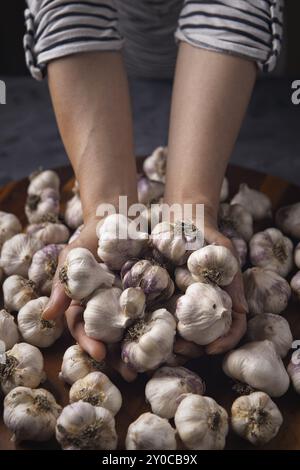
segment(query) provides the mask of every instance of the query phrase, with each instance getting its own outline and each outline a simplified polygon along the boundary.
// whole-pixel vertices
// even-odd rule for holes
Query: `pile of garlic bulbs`
[[[85,334],[119,351],[119,359],[138,375],[147,372],[148,378],[144,398],[149,410],[130,422],[124,444],[127,450],[173,450],[183,447],[187,449],[224,449],[228,432],[233,432],[255,445],[265,444],[275,437],[284,420],[273,399],[286,393],[291,382],[296,392],[300,393],[300,354],[295,351],[286,370],[283,359],[291,353],[293,338],[289,324],[284,315],[291,297],[300,300],[300,202],[278,210],[273,222],[271,200],[264,194],[241,183],[238,193],[229,201],[229,183],[225,177],[220,192],[219,230],[233,242],[235,254],[226,247],[206,244],[195,227],[178,235],[178,225],[185,228],[186,221],[165,222],[162,209],[168,149],[160,146],[144,162],[143,173],[138,180],[138,199],[146,207],[141,216],[146,228],[132,236],[136,222],[122,214],[109,215],[97,225],[98,250],[95,254],[84,248],[74,248],[69,251],[57,276],[69,298],[82,304]],[[48,302],[61,250],[78,237],[83,227],[82,208],[78,182],[73,187],[73,196],[67,203],[64,214],[60,214],[60,181],[55,171],[47,170],[31,175],[25,209],[28,225],[23,228],[16,215],[0,211],[0,282],[2,286],[3,304],[0,308],[0,341],[4,348],[4,362],[0,360],[0,388],[4,397],[4,422],[16,441],[27,440],[44,441],[55,438],[63,449],[114,450],[118,445],[118,415],[126,398],[112,381],[110,364],[96,362],[77,344],[69,345],[61,359],[60,378],[69,388],[69,404],[63,409],[49,390],[44,367],[43,351],[58,341],[63,342],[64,320],[48,321],[43,319],[43,312]],[[186,357],[176,354],[175,341],[185,339],[198,350],[228,333],[233,321],[232,300],[226,291],[241,267],[249,313],[247,332],[240,345],[225,355],[222,370],[242,393],[227,410],[209,394],[210,386],[190,368]],[[119,238],[117,229],[128,235],[126,239]]]

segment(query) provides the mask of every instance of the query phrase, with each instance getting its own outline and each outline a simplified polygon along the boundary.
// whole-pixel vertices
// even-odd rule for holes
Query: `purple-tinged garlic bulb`
[[[220,230],[223,234],[229,238],[232,238],[233,235],[238,235],[242,237],[245,241],[249,241],[253,234],[253,218],[250,212],[248,211],[242,206],[238,204],[230,204],[224,203],[220,205],[219,214],[219,226]]]
[[[37,251],[34,255],[28,273],[29,280],[31,280],[34,284],[40,293],[44,295],[50,295],[52,286],[53,279],[58,265],[58,261],[59,255],[65,245],[61,244],[50,244]]]
[[[298,271],[292,278],[290,284],[292,291],[300,301],[300,271]]]
[[[22,231],[22,226],[18,218],[13,214],[1,211],[0,212],[0,251],[5,241],[11,238]]]
[[[300,239],[300,202],[294,204],[282,207],[283,208],[278,209],[277,213],[275,218],[276,224],[282,232],[289,236],[298,240]]]
[[[33,255],[44,246],[42,242],[36,238],[22,233],[14,236],[5,242],[2,248],[0,262],[2,268],[3,268],[6,275],[9,276],[13,274],[17,274],[24,277],[28,277],[28,270],[32,261]]]
[[[25,207],[25,212],[28,220],[30,224],[38,223],[42,221],[46,218],[52,217],[54,218],[58,216],[60,208],[59,200],[59,196],[56,190],[49,188],[43,189],[39,195],[33,194],[28,195]]]
[[[137,189],[138,191],[138,202],[147,206],[159,202],[160,198],[164,195],[164,184],[159,182],[149,180],[146,176],[141,176],[138,181]]]
[[[18,275],[12,275],[5,280],[3,284],[3,292],[4,304],[7,310],[11,312],[17,312],[26,304],[31,300],[37,298],[37,291],[36,286],[33,281],[29,280]]]
[[[293,387],[298,394],[300,394],[300,349],[298,349],[293,352],[287,370],[291,380]]]
[[[54,190],[58,195],[59,191],[60,181],[58,176],[56,172],[52,170],[46,170],[44,171],[37,171],[33,173],[30,177],[30,183],[27,191],[28,195],[40,195],[44,190],[49,188]]]
[[[176,431],[167,420],[148,412],[141,414],[133,423],[131,423],[127,431],[126,442],[126,450],[177,450]]]
[[[242,206],[250,212],[253,217],[255,221],[264,219],[272,217],[272,204],[270,198],[265,194],[260,191],[250,188],[247,184],[243,183],[240,185],[238,193],[235,195],[231,201],[231,204],[238,204]]]
[[[68,228],[63,224],[58,222],[57,219],[49,217],[48,221],[32,224],[27,227],[26,233],[37,238],[42,241],[45,245],[56,244],[62,244],[67,242],[70,234]]]

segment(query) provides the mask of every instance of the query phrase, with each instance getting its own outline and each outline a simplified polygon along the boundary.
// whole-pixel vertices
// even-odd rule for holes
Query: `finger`
[[[234,312],[245,314],[248,313],[248,305],[244,294],[244,290],[242,272],[238,271],[233,280],[231,284],[223,288],[230,296],[232,300],[232,308]]]
[[[48,303],[43,313],[43,319],[48,320],[54,320],[59,317],[63,315],[69,306],[71,302],[71,300],[66,294],[63,287],[59,281],[60,280],[55,280],[52,289],[50,298]]]
[[[108,361],[111,366],[128,382],[130,382],[134,381],[137,377],[137,372],[135,371],[121,360],[121,353],[120,346],[116,344],[117,345],[110,345],[108,355]]]
[[[204,348],[201,347],[192,342],[184,340],[185,339],[180,338],[176,338],[174,345],[174,352],[176,355],[185,356],[189,358],[194,358],[202,356],[204,353]]]
[[[233,312],[233,321],[230,330],[228,334],[216,340],[210,344],[206,348],[206,354],[220,354],[232,349],[236,346],[244,335],[246,331],[247,326],[247,322],[246,315],[242,315],[239,313]]]
[[[106,350],[105,345],[101,342],[94,339],[88,337],[85,332],[84,327],[84,323],[82,317],[83,312],[83,308],[79,303],[72,302],[72,303],[66,312],[66,316],[68,327],[71,333],[74,338],[79,344],[83,350],[89,354],[92,358],[98,362],[102,362],[106,355]]]

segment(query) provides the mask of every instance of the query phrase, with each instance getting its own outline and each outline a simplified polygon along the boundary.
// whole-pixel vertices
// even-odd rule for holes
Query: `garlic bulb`
[[[59,255],[65,245],[61,244],[59,245],[51,244],[44,247],[40,250],[35,253],[28,271],[28,277],[34,284],[37,288],[40,293],[46,295],[50,295],[52,286],[53,278],[55,274],[57,268]]]
[[[5,346],[5,350],[11,349],[19,340],[19,334],[18,329],[13,316],[6,311],[3,308],[0,312],[0,340]]]
[[[19,386],[9,392],[4,401],[4,422],[7,427],[13,434],[13,441],[20,441],[27,440],[34,441],[46,441],[52,438],[55,432],[56,421],[62,409],[50,392],[44,389],[32,389],[27,387]]]
[[[269,228],[261,232],[255,234],[250,241],[249,247],[250,251],[250,258],[253,265],[272,270],[284,277],[286,277],[293,267],[293,244],[290,239],[286,237],[276,228]]]
[[[6,275],[17,274],[24,277],[27,277],[29,267],[31,263],[34,253],[43,247],[43,243],[39,240],[34,237],[24,234],[17,234],[5,242],[2,248],[1,254],[0,263],[5,272]]]
[[[300,349],[298,349],[293,352],[287,370],[291,380],[293,387],[298,394],[300,394]]]
[[[244,207],[252,215],[254,220],[261,220],[272,216],[272,204],[270,198],[265,194],[260,191],[250,188],[247,184],[243,183],[240,185],[238,193],[235,195],[231,201],[231,204],[238,204]]]
[[[131,324],[136,320],[144,316],[145,306],[145,296],[141,288],[129,288],[124,291],[116,287],[110,288],[99,288],[94,292],[88,301],[84,312],[85,332],[89,337],[103,341],[107,343],[115,343],[122,339],[125,328]]]
[[[281,208],[277,211],[275,220],[276,224],[283,233],[299,240],[300,238],[300,202],[294,204],[286,206]]]
[[[157,147],[150,156],[146,158],[143,164],[143,168],[144,172],[149,179],[150,180],[165,183],[166,171],[166,166],[167,154],[168,150],[167,147]]]
[[[248,247],[246,241],[242,238],[238,236],[231,236],[230,239],[236,251],[239,261],[240,266],[241,268],[245,265],[247,258]]]
[[[264,312],[268,312],[276,314],[282,312],[287,306],[291,293],[291,289],[287,281],[274,271],[269,270],[262,268],[256,267],[247,269],[243,274],[245,294],[250,313],[257,314]]]
[[[132,260],[126,262],[123,266],[121,272],[123,287],[125,289],[129,287],[140,287],[146,295],[147,303],[149,304],[159,300],[161,302],[166,300],[172,296],[174,292],[174,284],[167,270],[151,260]]]
[[[220,197],[220,202],[224,202],[228,197],[229,193],[229,183],[227,178],[225,177],[224,177],[221,188]]]
[[[185,292],[188,287],[192,284],[196,282],[197,282],[192,275],[189,270],[185,267],[179,266],[181,267],[176,267],[175,272],[175,282],[180,291]]]
[[[188,394],[179,405],[175,415],[175,425],[181,439],[186,447],[193,450],[222,450],[225,446],[225,441],[228,431],[228,416],[226,411],[213,399],[209,397],[191,394]]]
[[[19,311],[18,318],[18,323],[19,329],[24,339],[30,344],[42,348],[51,346],[62,334],[64,327],[61,317],[54,321],[44,320],[42,317],[44,311],[49,300],[49,297],[41,297],[30,301]]]
[[[146,205],[154,204],[154,203],[158,202],[163,195],[164,191],[164,184],[156,181],[150,181],[147,177],[141,176],[138,180],[137,191],[138,189],[138,199],[139,203]]]
[[[80,198],[78,194],[75,194],[67,203],[64,215],[64,219],[66,223],[69,227],[73,229],[77,229],[79,226],[83,224],[83,211],[81,202]]]
[[[129,259],[139,257],[148,244],[148,234],[144,232],[138,232],[136,229],[136,224],[125,216],[121,214],[113,214],[108,216],[100,222],[97,227],[97,235],[99,239],[98,252],[99,258],[110,268],[114,270],[120,270],[124,263]]]
[[[65,351],[62,362],[61,370],[59,374],[59,378],[64,381],[71,385],[78,380],[83,378],[90,373],[96,371],[101,371],[104,367],[104,362],[98,362],[93,359],[86,353],[82,350],[80,346],[76,344],[71,346]]]
[[[219,288],[203,283],[197,282],[188,287],[185,294],[178,299],[175,314],[178,320],[177,328],[180,335],[185,339],[193,342],[199,345],[207,345],[221,336],[225,335],[230,329],[232,319],[231,312],[232,304],[231,299],[227,293]]]
[[[0,212],[0,250],[5,241],[11,238],[22,231],[22,227],[20,222],[18,218],[13,214],[1,211]]]
[[[40,223],[44,218],[53,217],[55,218],[59,213],[60,206],[59,205],[59,196],[56,190],[50,188],[46,188],[38,195],[28,195],[25,207],[25,212],[28,220],[30,224]]]
[[[227,286],[232,282],[239,268],[237,259],[235,257],[228,248],[222,246],[212,245],[208,245],[193,252],[189,257],[187,263],[188,268],[194,278],[198,281],[216,284],[220,286]]]
[[[113,416],[107,409],[92,405],[86,402],[79,401],[65,407],[57,420],[56,431],[56,438],[64,450],[115,450],[117,446],[117,436],[115,428],[115,421]]]
[[[161,212],[163,211],[162,206],[163,208],[162,203],[155,203],[148,207],[143,210],[139,216],[135,221],[140,225],[141,231],[147,231],[151,234],[152,229],[159,223],[162,222],[163,213]]]
[[[29,225],[26,230],[26,233],[37,238],[42,241],[45,245],[54,244],[62,244],[67,242],[69,238],[70,234],[68,228],[64,224],[54,221],[56,220],[52,218],[53,222],[49,221]]]
[[[247,336],[250,341],[259,341],[268,340],[272,341],[275,347],[277,354],[283,358],[285,357],[292,346],[293,338],[288,321],[284,317],[270,313],[262,313],[255,316],[249,320],[247,328]]]
[[[283,422],[283,418],[277,406],[266,393],[258,391],[250,394],[246,396],[242,396],[236,399],[233,404],[231,410],[231,424],[233,429],[237,434],[250,442],[254,445],[261,445],[267,443],[276,436]]]
[[[74,300],[80,300],[87,297],[98,288],[101,286],[106,287],[112,287],[114,280],[114,275],[104,270],[100,263],[98,263],[91,252],[85,248],[73,248],[68,254],[59,274],[60,280],[64,287],[66,294]]]
[[[37,388],[41,382],[45,380],[46,377],[43,369],[44,365],[43,357],[38,348],[26,343],[18,343],[5,353],[5,361],[0,364],[0,383],[3,393],[6,394],[16,387],[19,386],[23,386],[33,388]]]
[[[68,244],[70,244],[74,242],[80,235],[83,229],[84,229],[84,225],[83,224],[76,228],[76,229],[69,239]]]
[[[294,261],[297,267],[300,268],[300,243],[298,243],[295,249],[294,256]]]
[[[9,311],[14,311],[18,312],[25,304],[31,300],[37,298],[36,286],[33,281],[26,279],[21,276],[17,275],[12,275],[5,280],[3,284],[3,295],[5,308]]]
[[[300,301],[300,271],[298,271],[292,278],[290,284],[291,288],[293,292],[297,297]]]
[[[81,400],[89,403],[95,406],[100,406],[110,411],[115,416],[119,411],[122,405],[122,397],[119,390],[104,373],[97,371],[90,373],[83,378],[76,381],[72,386],[69,393],[70,401],[72,403]]]
[[[38,171],[33,173],[30,177],[30,183],[27,191],[29,195],[38,195],[45,189],[50,188],[54,190],[58,193],[59,191],[60,181],[57,173],[52,170],[47,170],[43,171]]]
[[[155,311],[149,314],[146,319],[136,323],[128,330],[127,335],[122,346],[122,358],[124,362],[138,372],[143,372],[147,370],[151,370],[156,368],[167,360],[172,355],[174,339],[175,335],[176,323],[173,315],[163,308]]]
[[[233,234],[241,236],[245,241],[249,241],[253,234],[253,218],[251,214],[248,210],[242,206],[238,204],[230,204],[224,203],[220,205],[219,214],[219,227],[221,232],[226,236],[231,238]]]
[[[203,395],[205,391],[205,383],[197,374],[183,367],[170,367],[164,366],[156,371],[153,376],[148,382],[145,389],[145,393],[146,399],[150,404],[153,413],[161,417],[169,419],[173,418],[181,400],[186,393],[190,393]]]
[[[154,247],[165,257],[176,265],[184,265],[191,251],[201,248],[203,245],[203,236],[194,224],[178,221],[174,223],[162,222],[156,225],[152,231],[151,236],[151,240]]]
[[[274,343],[268,340],[246,343],[239,348],[228,353],[225,357],[223,363],[223,371],[230,377],[239,381],[247,384],[256,389],[266,392],[272,397],[278,397],[283,395],[287,390],[289,386],[289,378],[282,361],[275,349]]]
[[[177,446],[176,439],[176,432],[167,420],[148,412],[141,415],[132,423],[131,423],[128,429],[125,443],[126,447],[126,450],[176,450]]]

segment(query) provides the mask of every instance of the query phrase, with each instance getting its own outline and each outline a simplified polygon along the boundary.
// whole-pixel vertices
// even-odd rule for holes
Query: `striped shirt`
[[[47,63],[57,58],[80,52],[100,50],[123,50],[129,74],[141,77],[158,78],[170,77],[173,73],[176,59],[178,41],[184,41],[196,47],[239,56],[255,61],[262,70],[267,71],[274,69],[279,54],[282,36],[283,8],[283,0],[27,0],[28,7],[25,12],[26,31],[24,42],[26,61],[31,73],[35,78],[40,79],[45,75]]]

